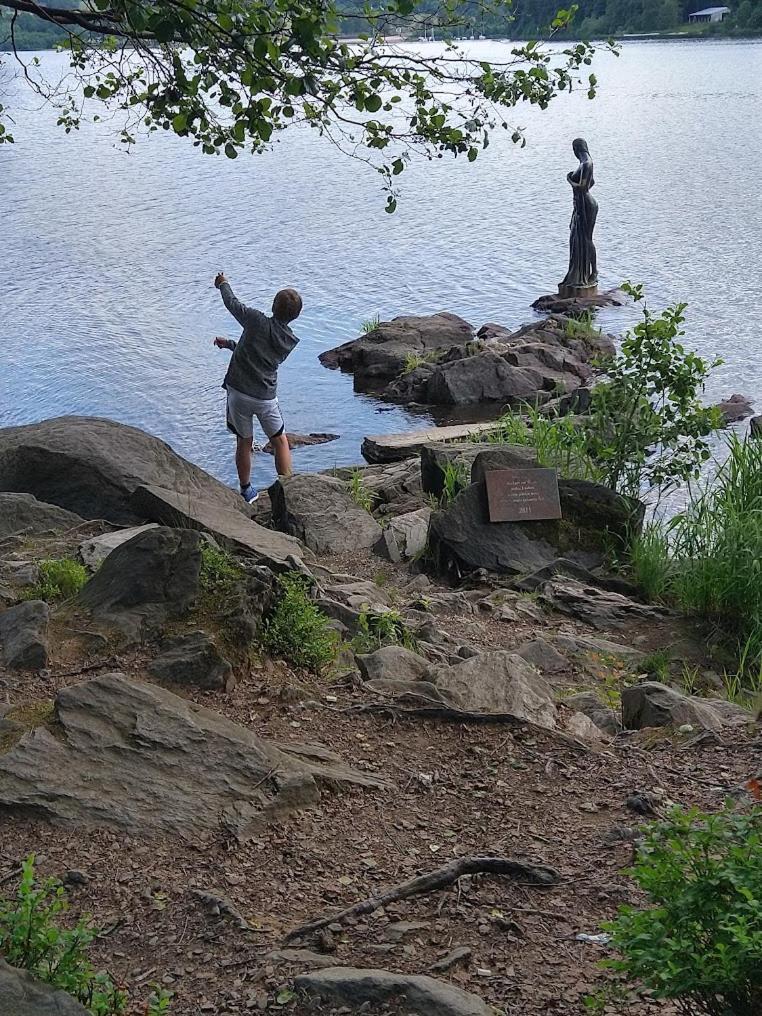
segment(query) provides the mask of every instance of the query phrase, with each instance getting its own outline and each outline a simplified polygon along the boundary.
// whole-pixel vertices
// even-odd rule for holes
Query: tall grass
[[[510,444],[535,448],[539,465],[558,469],[562,476],[572,479],[582,479],[601,482],[603,475],[589,453],[584,423],[570,417],[548,419],[537,408],[529,408],[524,416],[511,412],[504,414],[498,422],[494,430],[474,436],[474,440],[500,444]]]
[[[747,671],[759,667],[762,660],[762,441],[732,435],[728,441],[728,457],[708,484],[693,494],[687,508],[665,527],[649,526],[633,548],[632,563],[634,577],[646,591],[710,622],[734,646]]]

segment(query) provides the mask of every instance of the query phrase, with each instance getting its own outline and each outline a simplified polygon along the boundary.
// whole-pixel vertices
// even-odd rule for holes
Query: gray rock
[[[297,537],[317,554],[345,553],[369,548],[379,541],[382,529],[369,512],[355,503],[351,496],[348,485],[339,479],[321,474],[299,474],[288,477],[281,477],[270,489],[274,523],[276,527]]]
[[[546,676],[556,676],[570,671],[570,661],[564,656],[549,642],[542,638],[537,638],[522,645],[515,650],[516,654],[533,666],[542,674]]]
[[[430,663],[418,654],[397,645],[387,645],[369,654],[357,656],[357,662],[364,681],[390,680],[406,682],[425,681],[431,680],[434,669]]]
[[[172,835],[191,842],[208,842],[225,830],[242,842],[259,833],[269,823],[319,801],[316,779],[370,787],[382,785],[378,779],[347,767],[327,749],[291,744],[281,747],[259,737],[251,728],[243,727],[214,712],[187,701],[156,685],[138,683],[118,674],[106,674],[87,683],[62,689],[55,700],[57,735],[40,726],[24,734],[14,746],[0,756],[0,804],[9,811],[77,827],[106,826],[137,835]]]
[[[148,665],[148,673],[155,679],[207,689],[223,688],[229,692],[236,684],[231,664],[222,655],[212,639],[203,630],[178,636],[168,640],[162,646],[162,653]]]
[[[454,709],[455,704],[449,695],[441,690],[429,680],[411,680],[391,678],[368,680],[364,686],[366,690],[381,696],[401,700],[405,700],[417,705],[442,705]]]
[[[622,627],[634,621],[653,621],[664,617],[667,612],[664,609],[639,603],[619,593],[609,591],[562,576],[557,576],[546,583],[543,588],[542,597],[545,602],[560,611],[602,630]]]
[[[713,709],[713,700],[703,700],[687,696],[669,687],[657,682],[647,682],[627,688],[622,691],[622,714],[623,724],[626,729],[641,729],[649,727],[678,727],[689,724],[697,729],[718,732],[725,726],[719,710]]]
[[[474,463],[483,453],[486,457],[483,462],[489,462],[497,456],[500,464],[493,468],[528,468],[538,463],[536,453],[533,449],[511,445],[497,445],[487,442],[460,441],[451,443],[445,442],[431,442],[421,447],[420,460],[422,491],[440,497],[444,489],[445,472],[448,466],[456,468],[463,477],[466,483],[474,481]]]
[[[382,536],[384,551],[393,562],[413,559],[423,553],[427,545],[429,524],[432,512],[430,508],[424,507],[412,512],[390,518],[383,531]]]
[[[49,532],[60,532],[73,529],[84,523],[80,516],[53,505],[37,500],[32,494],[0,491],[0,540],[22,533],[29,536],[39,535]],[[3,433],[0,429],[0,441]]]
[[[0,612],[0,644],[3,664],[10,669],[19,670],[40,670],[47,666],[48,658],[48,647],[47,630],[49,614],[48,604],[43,601],[26,601]]]
[[[220,546],[246,556],[277,571],[294,570],[309,574],[306,562],[311,556],[305,547],[292,537],[263,527],[235,510],[220,506],[212,499],[187,497],[170,490],[153,486],[139,486],[130,501],[143,517],[165,525],[194,529],[211,535]]]
[[[473,326],[455,315],[443,312],[429,316],[400,316],[389,322],[382,322],[369,333],[321,354],[319,360],[325,366],[355,373],[355,389],[379,387],[401,374],[410,353],[422,357],[435,357],[445,354],[454,347],[462,349],[474,336]]]
[[[586,691],[564,698],[563,704],[579,713],[583,714],[601,730],[610,735],[616,735],[621,728],[617,715],[613,709],[603,703],[594,691]]]
[[[201,558],[198,532],[158,527],[144,531],[116,549],[108,556],[99,570],[86,584],[78,595],[78,601],[96,617],[115,625],[131,635],[137,634],[144,626],[155,628],[170,619],[179,619],[185,615],[198,595]]]
[[[69,994],[37,980],[28,972],[11,967],[4,960],[0,959],[0,1013],[4,1016],[89,1016],[89,1012]]]
[[[493,523],[489,519],[485,483],[474,483],[461,492],[447,508],[432,515],[429,533],[430,549],[440,568],[466,574],[481,568],[497,573],[523,575],[543,568],[559,557],[564,557],[587,568],[599,566],[604,560],[603,541],[606,530],[613,537],[621,537],[628,531],[623,519],[628,520],[643,507],[591,482],[560,480],[559,487],[563,518],[559,520]]]
[[[485,713],[507,713],[549,729],[556,726],[556,709],[551,687],[533,666],[516,654],[503,651],[493,651],[476,656],[455,665],[437,668],[434,674],[434,682],[437,688],[459,708],[467,711]]]
[[[581,712],[575,712],[570,715],[566,721],[566,730],[572,736],[583,742],[593,745],[609,742],[610,737],[606,734],[587,716]]]
[[[40,423],[0,430],[0,490],[26,492],[88,519],[104,519],[120,525],[136,525],[146,520],[135,509],[130,496],[142,484],[168,488],[192,502],[201,499],[218,507],[248,515],[247,505],[239,495],[196,466],[179,456],[165,443],[137,429],[105,419],[73,416],[47,420]]]
[[[546,380],[542,373],[531,367],[522,367],[509,364],[499,353],[488,350],[476,355],[438,365],[432,373],[426,386],[426,403],[437,405],[472,405],[491,402],[503,404],[507,401],[520,398],[529,399],[546,389]]]
[[[734,394],[718,403],[715,408],[719,409],[724,422],[728,425],[739,422],[753,415],[754,410],[749,399],[742,395]]]
[[[514,589],[524,592],[534,592],[542,588],[547,580],[557,575],[562,575],[576,579],[583,583],[631,596],[637,595],[638,590],[633,584],[617,576],[603,575],[599,573],[594,573],[574,561],[564,558],[557,558],[538,570],[522,577],[511,584]]]
[[[499,444],[493,444],[485,449],[479,450],[473,461],[470,477],[471,483],[478,483],[484,480],[487,472],[498,469],[533,468],[539,466],[536,449],[519,445]]]
[[[752,437],[758,438],[762,437],[762,415],[751,418],[749,432]]]
[[[97,569],[113,550],[125,543],[140,533],[152,528],[156,528],[157,523],[150,523],[144,526],[126,528],[91,538],[81,543],[79,547],[79,555],[84,565],[92,570]]]
[[[402,974],[381,970],[336,967],[316,972],[299,975],[294,982],[296,988],[331,1005],[347,1005],[357,1012],[363,1004],[401,1003],[405,1009],[419,1016],[491,1016],[491,1009],[478,997],[455,986],[428,976]]]

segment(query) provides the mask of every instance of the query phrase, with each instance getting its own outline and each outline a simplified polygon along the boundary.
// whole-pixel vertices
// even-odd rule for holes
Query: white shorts
[[[227,387],[227,427],[235,434],[245,440],[253,440],[253,418],[257,418],[268,440],[283,434],[285,427],[277,398],[270,400],[257,399],[244,394],[233,388]]]

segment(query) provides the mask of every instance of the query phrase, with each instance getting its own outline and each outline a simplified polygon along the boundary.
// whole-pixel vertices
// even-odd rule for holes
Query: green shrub
[[[540,466],[557,469],[562,476],[572,479],[582,479],[603,482],[604,476],[589,454],[587,432],[571,417],[547,418],[538,409],[527,409],[524,416],[510,412],[500,419],[496,428],[484,437],[476,436],[491,443],[518,445],[535,448]]]
[[[201,547],[201,558],[200,583],[202,591],[210,593],[223,593],[243,577],[244,573],[242,569],[228,552],[217,547],[205,540]]]
[[[68,558],[43,560],[39,565],[39,577],[38,582],[27,590],[26,599],[41,599],[51,603],[67,599],[77,594],[88,580],[89,576],[84,566],[75,560]]]
[[[367,489],[364,482],[362,471],[359,469],[354,469],[349,480],[351,497],[356,504],[370,513],[374,507],[373,497]]]
[[[677,809],[652,828],[641,848],[632,874],[652,904],[646,909],[623,907],[617,919],[606,927],[621,957],[607,964],[646,986],[657,999],[673,1000],[681,1013],[711,1016],[758,1016],[762,1011],[762,808],[758,805],[746,814],[725,810],[715,815]]]
[[[0,901],[0,953],[10,965],[29,971],[40,980],[69,993],[95,1016],[122,1016],[126,1011],[129,999],[126,993],[117,988],[106,973],[97,971],[88,957],[88,948],[99,932],[85,916],[72,927],[61,927],[60,923],[69,910],[65,888],[54,878],[37,883],[35,873],[35,855],[31,854],[23,862],[20,882],[14,898]],[[146,1005],[147,1016],[165,1016],[169,1011],[170,995],[158,988]]]
[[[282,658],[295,666],[302,667],[317,673],[336,658],[339,642],[337,633],[330,627],[328,618],[323,614],[309,597],[309,582],[302,576],[291,572],[279,577],[277,595],[275,605],[263,627],[261,638],[263,648],[273,656]]]
[[[360,613],[358,620],[358,630],[352,641],[352,648],[358,653],[363,654],[372,652],[386,645],[400,645],[412,651],[416,651],[417,644],[413,634],[403,620],[399,612],[392,609],[378,612],[363,608]]]

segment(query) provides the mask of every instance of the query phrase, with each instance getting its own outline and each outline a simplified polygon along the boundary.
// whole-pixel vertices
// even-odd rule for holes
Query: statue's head
[[[572,145],[574,153],[577,158],[580,158],[583,153],[589,155],[589,149],[586,141],[582,138],[578,138],[573,141]]]

